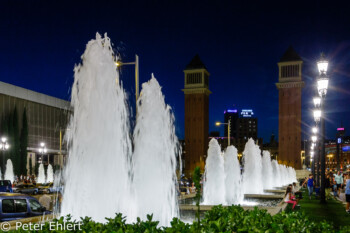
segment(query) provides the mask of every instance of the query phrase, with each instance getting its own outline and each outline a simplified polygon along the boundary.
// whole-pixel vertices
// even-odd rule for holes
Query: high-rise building
[[[279,154],[278,158],[279,162],[297,169],[301,169],[302,166],[301,161],[301,100],[302,90],[304,83],[302,80],[302,67],[303,61],[291,46],[290,46],[284,54],[278,63],[279,71],[279,79],[276,85],[279,91]]]
[[[196,166],[199,166],[203,172],[204,170],[205,160],[208,148],[209,114],[209,97],[210,93],[209,86],[209,72],[197,54],[186,67],[184,71],[185,78],[185,82],[183,91],[185,96],[185,136],[184,171],[186,175],[190,175]]]
[[[40,162],[46,165],[50,164],[54,166],[62,167],[66,158],[66,154],[65,145],[62,146],[64,134],[67,128],[68,120],[72,111],[70,106],[70,102],[50,96],[6,83],[0,81],[0,112],[2,119],[6,119],[16,108],[18,115],[18,120],[19,128],[22,129],[22,117],[25,110],[26,114],[28,127],[27,167],[28,172],[31,165],[34,171],[35,164]],[[41,142],[45,143],[45,147],[47,148],[47,153],[41,154],[38,150]],[[4,128],[1,129],[2,135],[9,138],[9,143],[13,145],[14,143],[9,135],[4,134]],[[28,164],[30,160],[33,164]]]

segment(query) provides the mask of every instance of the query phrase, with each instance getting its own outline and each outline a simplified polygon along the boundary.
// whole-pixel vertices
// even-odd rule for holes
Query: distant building
[[[225,122],[224,129],[224,136],[227,137],[228,133],[228,123],[230,119],[230,137],[236,137],[237,131],[237,119],[239,118],[239,114],[237,109],[228,109],[224,111],[224,124]]]
[[[270,141],[268,143],[264,143],[263,146],[263,150],[266,150],[270,152],[271,158],[272,159],[278,160],[278,142],[277,142],[274,134],[272,132],[271,138],[270,136]]]
[[[32,158],[32,167],[34,172],[35,163],[41,162],[47,165],[49,163],[54,166],[57,165],[62,167],[64,163],[66,152],[62,146],[62,137],[64,134],[67,127],[68,118],[70,114],[70,102],[16,86],[4,82],[0,82],[0,112],[3,118],[5,117],[13,111],[16,106],[19,120],[18,122],[21,129],[22,127],[22,119],[24,108],[26,110],[28,125],[28,145],[27,150],[28,154],[27,163],[27,169],[29,172],[29,158]],[[40,142],[44,142],[47,149],[47,153],[41,155],[38,151]],[[10,140],[8,144],[12,144]]]
[[[254,117],[254,113],[252,109],[244,109],[239,112],[238,109],[228,109],[224,111],[224,120],[226,124],[230,121],[231,128],[230,131],[230,144],[235,146],[240,154],[244,152],[245,145],[249,138],[254,139],[260,146],[262,143],[262,139],[258,139],[258,121],[256,117]],[[222,149],[226,148],[228,144],[228,133],[227,129],[228,125],[225,125],[225,135],[221,136],[222,137],[216,136],[210,136],[210,138],[216,138],[221,146]]]
[[[279,145],[279,154],[278,159],[280,163],[293,167],[296,169],[302,169],[301,156],[301,97],[302,93],[301,90],[305,84],[302,80],[302,67],[303,61],[291,46],[290,46],[284,54],[278,63],[279,71],[278,82],[276,85],[279,91]]]
[[[186,175],[190,176],[196,166],[199,166],[204,173],[205,162],[208,146],[209,120],[209,96],[211,93],[209,89],[209,72],[197,54],[186,67],[184,71],[185,81],[183,90],[185,97],[185,148],[183,170]]]
[[[220,137],[220,132],[218,131],[211,131],[209,135],[211,137]]]

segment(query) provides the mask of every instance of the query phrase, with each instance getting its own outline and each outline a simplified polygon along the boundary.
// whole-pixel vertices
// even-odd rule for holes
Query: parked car
[[[37,188],[39,189],[38,192],[41,193],[49,193],[47,194],[60,192],[62,191],[62,187],[55,187],[53,183],[51,182],[52,183],[40,184],[42,185]]]
[[[36,195],[38,192],[38,188],[32,184],[22,184],[18,185],[13,188],[13,192],[18,193],[31,194]]]
[[[7,221],[16,220],[25,218],[44,215],[51,214],[51,211],[47,211],[45,207],[42,206],[36,198],[22,194],[12,193],[0,193],[0,222]]]
[[[8,192],[12,193],[13,192],[12,185],[11,181],[9,180],[0,180],[0,192]]]

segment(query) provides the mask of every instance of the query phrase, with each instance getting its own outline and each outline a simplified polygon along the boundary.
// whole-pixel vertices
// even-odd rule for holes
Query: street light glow
[[[216,122],[215,124],[216,126],[220,126],[221,124],[221,122]]]
[[[312,142],[314,142],[314,144],[317,140],[317,135],[316,137],[315,135],[311,137]]]
[[[317,127],[313,127],[312,130],[312,131],[315,135],[318,131],[318,128]]]
[[[321,110],[317,109],[316,108],[313,112],[315,122],[319,122],[321,117]]]
[[[324,74],[324,77],[320,77],[317,81],[317,86],[318,92],[321,97],[325,96],[327,93],[328,86],[329,80]]]
[[[327,72],[328,66],[328,62],[325,58],[324,52],[323,54],[322,52],[320,59],[317,63],[318,70],[320,74],[325,73]]]
[[[317,109],[320,105],[321,103],[321,98],[319,97],[314,97],[313,99],[314,105]]]

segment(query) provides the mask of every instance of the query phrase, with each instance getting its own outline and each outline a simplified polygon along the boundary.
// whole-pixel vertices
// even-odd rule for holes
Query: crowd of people
[[[340,193],[344,188],[345,194],[345,199],[347,203],[346,210],[350,215],[350,174],[348,173],[343,173],[343,174],[339,171],[336,173],[328,172],[326,173],[325,186],[326,198],[329,199],[332,195],[335,197],[340,197]],[[310,201],[315,188],[316,194],[317,195],[318,195],[320,190],[318,186],[317,188],[315,184],[316,183],[314,178],[312,174],[310,174],[308,178],[302,183],[302,186],[306,186],[308,190],[309,197]]]
[[[26,175],[28,176],[23,175],[17,176],[16,174],[15,179],[13,183],[13,187],[19,184],[23,184],[21,183],[27,184],[31,184],[36,185],[36,176],[34,175]]]

